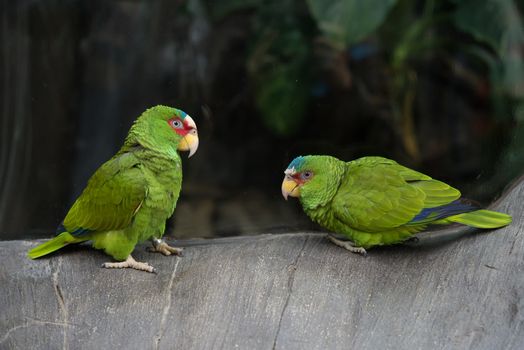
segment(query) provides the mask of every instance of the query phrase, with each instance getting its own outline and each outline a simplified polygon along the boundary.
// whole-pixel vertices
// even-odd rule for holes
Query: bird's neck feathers
[[[315,210],[331,202],[338,190],[345,173],[346,168],[345,163],[335,158],[329,157],[331,158],[323,166],[323,171],[316,174],[315,179],[301,188],[301,192],[300,201],[304,210]]]
[[[120,152],[125,152],[137,146],[139,146],[159,157],[178,160],[180,157],[177,150],[178,144],[180,140],[180,136],[168,129],[154,124],[159,124],[166,121],[161,120],[153,122],[150,121],[144,122],[142,118],[138,118],[132,126],[126,138],[123,146]]]

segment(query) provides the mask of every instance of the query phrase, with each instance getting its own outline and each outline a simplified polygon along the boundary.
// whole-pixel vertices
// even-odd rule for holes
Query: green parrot
[[[332,242],[352,252],[365,254],[367,249],[375,246],[396,244],[405,241],[431,224],[445,224],[458,223],[481,229],[490,229],[502,227],[511,223],[512,219],[509,215],[480,208],[461,197],[459,190],[419,172],[407,168],[392,160],[380,157],[365,157],[349,162],[345,162],[330,156],[310,155],[296,157],[285,171],[285,176],[281,187],[284,198],[298,197],[305,213],[315,222],[329,230],[347,237],[350,241],[340,240],[330,235],[328,237]]]
[[[33,259],[46,255],[72,243],[91,241],[94,248],[103,250],[119,262],[107,262],[102,265],[106,268],[131,268],[155,273],[155,268],[147,263],[135,261],[131,255],[137,243],[151,239],[153,244],[153,251],[159,252],[165,255],[181,255],[182,249],[170,246],[161,239],[164,233],[166,221],[174,212],[181,188],[182,178],[182,161],[177,151],[189,151],[189,158],[197,151],[199,141],[196,125],[192,118],[183,111],[173,108],[159,105],[146,110],[133,124],[120,150],[97,170],[89,180],[87,186],[71,207],[62,223],[58,227],[55,238],[30,250],[27,255]]]

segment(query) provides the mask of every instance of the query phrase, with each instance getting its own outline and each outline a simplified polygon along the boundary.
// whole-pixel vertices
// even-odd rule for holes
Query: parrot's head
[[[288,197],[298,197],[304,205],[313,208],[323,204],[330,200],[336,192],[344,172],[344,163],[336,158],[329,156],[310,155],[296,157],[288,166],[284,173],[285,175],[281,188],[283,197],[287,200]]]
[[[197,151],[199,143],[197,128],[193,119],[183,111],[175,108],[159,105],[146,110],[135,122],[130,131],[126,143],[138,143],[146,147],[160,151],[170,151],[174,149],[181,151],[189,151],[189,158]]]

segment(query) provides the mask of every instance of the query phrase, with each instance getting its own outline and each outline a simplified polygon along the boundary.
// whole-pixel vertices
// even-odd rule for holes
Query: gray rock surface
[[[471,234],[455,239],[424,241],[424,235],[416,246],[398,246],[370,250],[367,257],[351,254],[327,241],[321,233],[304,233],[178,242],[185,247],[185,257],[167,257],[146,252],[143,246],[136,248],[135,258],[152,263],[159,271],[158,275],[131,270],[107,270],[99,267],[108,257],[87,247],[67,248],[58,254],[35,261],[26,258],[27,250],[39,243],[35,241],[0,241],[0,349],[376,349],[522,349],[524,344],[524,275],[523,204],[524,185],[521,180],[494,208],[512,214],[515,222],[506,228],[491,232]]]

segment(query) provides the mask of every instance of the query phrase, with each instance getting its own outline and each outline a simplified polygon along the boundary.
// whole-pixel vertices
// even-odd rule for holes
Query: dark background
[[[202,237],[292,231],[312,227],[295,202],[285,202],[279,192],[284,169],[294,156],[302,154],[330,154],[346,160],[366,155],[384,155],[456,186],[468,196],[488,204],[524,169],[524,35],[522,23],[522,1],[506,0],[467,1],[367,0],[299,0],[264,1],[260,0],[116,1],[0,0],[0,239],[50,236],[94,170],[118,150],[133,120],[151,105],[164,104],[182,109],[194,118],[199,128],[200,147],[194,158],[184,160],[184,189],[167,234],[179,237]]]

